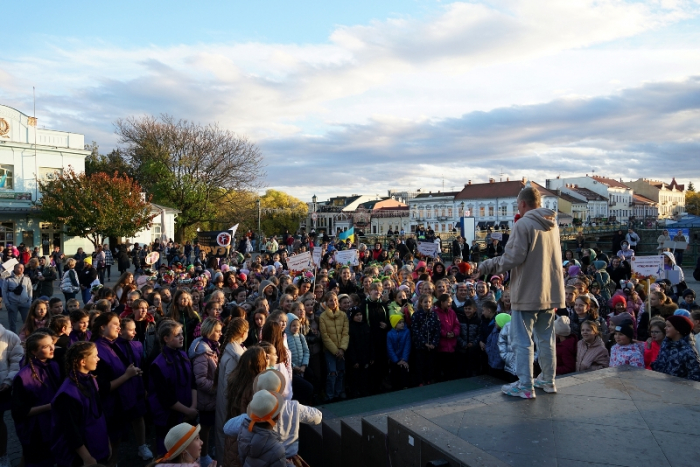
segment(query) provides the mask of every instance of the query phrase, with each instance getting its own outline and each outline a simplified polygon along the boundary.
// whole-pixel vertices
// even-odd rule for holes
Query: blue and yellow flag
[[[343,241],[349,244],[350,243],[354,243],[355,241],[354,226],[349,229],[348,230],[343,232],[338,235],[338,239]]]

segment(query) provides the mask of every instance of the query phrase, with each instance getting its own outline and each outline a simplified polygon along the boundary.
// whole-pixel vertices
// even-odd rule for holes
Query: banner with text
[[[655,255],[653,256],[642,256],[632,257],[631,262],[631,269],[634,276],[641,279],[649,278],[653,280],[661,277],[664,265],[663,260],[663,255]]]
[[[352,249],[348,250],[344,250],[335,252],[334,256],[336,263],[344,265],[357,266],[359,265],[359,251],[356,249]]]
[[[417,244],[417,249],[418,253],[431,257],[437,257],[439,253],[439,245],[433,242],[422,242],[418,241]]]
[[[203,250],[208,256],[219,257],[226,257],[229,251],[232,236],[229,232],[213,231],[208,231],[204,232],[197,232],[197,241],[202,252]]]
[[[287,258],[287,266],[288,270],[293,271],[304,271],[309,269],[313,269],[312,257],[311,253],[307,251],[307,252],[300,253]]]
[[[312,257],[313,262],[316,267],[320,267],[321,265],[322,257],[322,253],[323,251],[321,246],[318,246],[313,248]]]

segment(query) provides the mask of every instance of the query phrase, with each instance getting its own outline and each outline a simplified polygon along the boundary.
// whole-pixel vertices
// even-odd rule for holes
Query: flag
[[[237,229],[239,225],[240,224],[236,224],[229,229],[227,230],[231,231],[231,236],[234,237],[236,233]]]
[[[338,239],[344,241],[349,244],[350,243],[354,243],[355,241],[354,226],[349,229],[348,230],[343,232],[338,235]]]

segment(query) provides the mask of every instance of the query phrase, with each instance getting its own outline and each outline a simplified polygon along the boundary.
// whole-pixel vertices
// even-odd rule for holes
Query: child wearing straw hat
[[[203,441],[199,438],[200,426],[193,426],[187,423],[182,423],[175,426],[169,430],[165,438],[164,443],[167,450],[165,455],[153,463],[148,467],[160,466],[158,467],[179,466],[194,466],[199,467],[199,461],[201,454]],[[214,461],[207,467],[216,467],[218,462]]]
[[[279,435],[274,429],[279,419],[280,413],[285,403],[284,398],[277,393],[262,389],[255,393],[247,409],[248,420],[242,422],[238,436],[239,457],[243,467],[265,466],[274,467],[285,467],[287,463],[284,449]]]

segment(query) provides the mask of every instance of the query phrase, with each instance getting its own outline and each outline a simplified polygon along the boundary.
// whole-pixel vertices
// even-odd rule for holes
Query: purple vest
[[[15,378],[13,385],[22,384],[23,392],[26,397],[26,406],[22,408],[27,411],[34,407],[51,403],[61,383],[61,379],[58,364],[50,359],[44,363],[32,358],[34,369],[39,379],[34,377],[31,366],[27,364],[20,370]],[[37,415],[19,417],[13,409],[13,416],[18,437],[22,445],[31,448],[30,442],[38,438],[47,445],[50,441],[51,412],[47,411]],[[37,437],[34,433],[38,430],[41,436]]]
[[[74,330],[69,334],[70,344],[71,345],[76,342],[81,341],[89,341],[91,338],[92,333],[88,329],[85,333],[81,333],[76,330]]]
[[[112,381],[122,376],[126,370],[126,366],[117,353],[118,348],[115,342],[111,342],[103,337],[99,337],[95,342],[100,360],[95,374],[100,380],[101,385],[103,380]],[[125,402],[128,402],[129,398],[125,389],[125,383],[114,391],[110,391],[105,397],[103,392],[102,402],[104,413],[107,418],[113,417],[115,412],[119,412],[124,408]]]
[[[135,376],[127,381],[119,388],[122,395],[122,408],[126,411],[132,411],[133,418],[138,418],[146,414],[146,408],[144,380],[142,376]],[[135,367],[143,369],[143,348],[141,343],[137,341],[129,341],[120,337],[114,342],[121,352],[119,357],[124,359],[122,361],[125,367],[133,363]]]
[[[55,405],[57,396],[64,394],[79,402],[83,411],[77,415],[80,420],[80,433],[90,454],[97,460],[109,458],[109,441],[106,420],[100,405],[97,384],[90,375],[77,374],[86,394],[82,392],[70,378],[66,378],[52,401],[52,405]],[[57,411],[51,410],[51,449],[58,465],[72,466],[77,453],[70,448],[61,428],[62,420],[59,421]]]
[[[192,370],[190,361],[184,351],[171,349],[165,345],[162,351],[151,365],[151,375],[153,375],[155,367],[161,372],[165,379],[165,387],[157,387],[156,378],[151,377],[149,381],[149,394],[148,399],[155,425],[166,426],[175,420],[175,424],[184,421],[184,415],[167,407],[162,407],[158,391],[173,391],[177,401],[188,407],[192,406]]]

